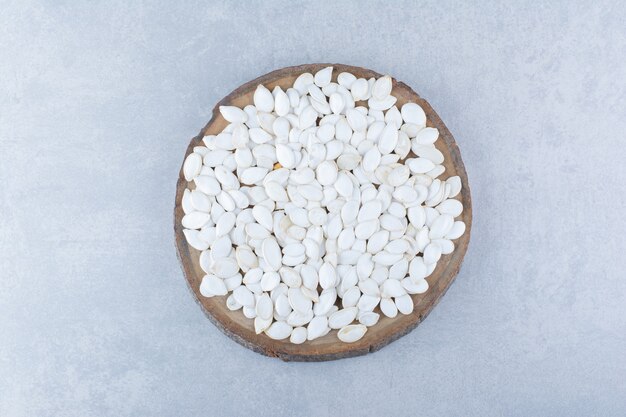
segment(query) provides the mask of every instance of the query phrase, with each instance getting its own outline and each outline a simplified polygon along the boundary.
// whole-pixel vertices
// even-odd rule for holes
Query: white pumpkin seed
[[[389,279],[394,279],[399,280],[405,277],[407,274],[409,266],[409,262],[405,259],[403,259],[393,264],[389,269],[389,276],[388,274]]]
[[[351,248],[355,241],[354,227],[343,228],[337,239],[337,245],[339,250],[345,250]]]
[[[319,302],[319,295],[315,289],[311,289],[305,286],[301,286],[300,289],[305,297],[309,299],[313,302]]]
[[[307,338],[307,329],[304,327],[296,327],[298,328],[294,328],[291,334],[290,338],[290,342],[294,344],[301,344],[305,342]]]
[[[460,177],[456,176],[452,176],[454,177],[451,177],[446,180],[446,184],[450,186],[450,192],[448,198],[453,198],[457,196],[460,193],[461,189],[461,182]]]
[[[361,239],[368,239],[380,228],[380,223],[378,219],[372,219],[374,220],[369,220],[358,224],[355,228],[355,234],[356,238]]]
[[[238,286],[233,292],[233,296],[238,303],[245,307],[255,307],[255,299],[251,291],[244,286]]]
[[[293,288],[297,288],[302,285],[302,281],[300,276],[298,272],[294,269],[290,267],[282,267],[279,271],[282,280],[288,287]]]
[[[321,88],[323,93],[328,97],[329,97],[334,93],[336,93],[339,87],[339,84],[332,82]]]
[[[371,97],[368,101],[368,105],[370,109],[379,110],[381,111],[386,110],[394,106],[397,101],[396,97],[390,95],[383,99],[384,100],[379,100]]]
[[[455,246],[453,242],[451,240],[447,239],[435,239],[431,241],[441,247],[442,255],[444,255],[449,254],[453,252]]]
[[[348,176],[345,172],[340,172],[338,175],[334,186],[339,195],[344,196],[342,197],[349,198],[352,194],[354,189],[354,185]]]
[[[237,107],[233,106],[219,106],[219,110],[221,114],[228,122],[233,123],[244,123],[248,120],[248,115],[241,109]]]
[[[238,246],[236,249],[236,259],[238,263],[242,269],[247,270],[258,267],[258,261],[257,257],[254,253],[249,247],[245,246]]]
[[[275,111],[278,116],[284,116],[288,114],[291,106],[290,100],[286,93],[279,87],[277,86],[275,89],[276,94],[274,98],[274,105]]]
[[[228,290],[229,291],[233,291],[237,288],[242,285],[242,275],[238,273],[230,277],[224,279],[224,282]],[[257,316],[255,314],[253,317]]]
[[[216,196],[217,201],[225,211],[230,212],[234,211],[236,207],[236,203],[232,197],[227,191],[223,190],[221,193]]]
[[[346,89],[350,89],[356,78],[354,75],[348,72],[343,72],[339,74],[338,75],[337,80],[338,84],[346,88]]]
[[[378,321],[380,317],[381,316],[377,313],[371,312],[360,312],[358,316],[358,319],[359,323],[368,327],[374,326]]]
[[[409,269],[409,275],[413,281],[416,281],[425,278],[427,274],[427,268],[423,258],[421,257],[416,257],[410,262]]]
[[[333,184],[336,181],[338,173],[337,165],[332,161],[322,161],[316,169],[316,176],[319,183],[324,186],[328,186]]]
[[[408,251],[409,249],[409,244],[406,240],[402,239],[395,239],[387,244],[385,247],[385,251],[386,251],[393,254],[402,254]]]
[[[236,274],[239,270],[239,266],[235,259],[229,257],[227,258],[214,259],[212,267],[212,272],[219,278],[227,278],[232,276]]]
[[[380,293],[379,286],[376,281],[370,278],[367,278],[360,281],[358,287],[360,291],[364,294],[375,297],[379,297]]]
[[[444,160],[443,154],[436,148],[432,145],[425,145],[417,144],[417,142],[413,142],[411,148],[414,153],[419,157],[428,159],[435,164],[442,164]]]
[[[380,304],[380,308],[381,310],[384,315],[390,318],[394,318],[397,316],[398,310],[394,301],[390,298],[382,298]]]
[[[319,302],[314,305],[313,309],[315,316],[323,316],[327,314],[333,306],[335,302],[337,297],[337,293],[335,289],[331,288],[332,289],[327,289],[323,290],[319,297]]]
[[[365,294],[363,294],[359,300],[357,304],[358,309],[363,312],[366,311],[373,311],[374,309],[379,303],[381,299],[379,296],[372,296]]]
[[[280,248],[278,244],[274,238],[271,236],[263,240],[262,247],[262,251],[263,257],[270,271],[278,271],[282,263],[282,257]]]
[[[343,294],[342,300],[342,304],[343,308],[347,308],[356,306],[360,298],[361,293],[358,287],[352,286],[347,289]]]
[[[414,304],[412,299],[410,295],[406,294],[395,298],[395,304],[399,312],[404,315],[412,314],[414,308]]]
[[[440,246],[433,243],[429,243],[425,248],[423,253],[423,257],[424,261],[427,265],[434,264],[439,260],[442,254]]]
[[[206,297],[219,296],[226,295],[228,291],[225,284],[224,284],[223,280],[213,275],[205,275],[202,280],[200,286],[199,290],[202,295]]]
[[[231,295],[227,297],[226,303],[227,307],[230,311],[235,311],[240,309],[243,307],[239,304],[238,304],[232,295],[231,293]]]
[[[315,316],[310,322],[307,327],[307,340],[313,340],[318,338],[322,336],[328,328],[328,318],[325,316]]]
[[[332,288],[335,284],[337,279],[336,269],[330,263],[324,262],[320,268],[319,273],[319,285],[324,289]]]
[[[249,136],[251,141],[257,144],[263,144],[268,142],[272,140],[273,138],[271,134],[261,128],[251,128],[249,131]]]
[[[398,218],[389,214],[383,214],[380,218],[380,226],[384,229],[390,232],[394,232],[401,231],[405,229],[405,225],[403,225],[402,220]]]
[[[344,96],[340,93],[334,92],[336,93],[331,94],[329,98],[329,100],[330,110],[335,114],[339,114],[343,111],[345,107]]]
[[[374,84],[372,90],[372,97],[378,100],[383,100],[390,95],[392,88],[392,80],[390,76],[386,75],[378,79]]]
[[[308,221],[312,224],[317,226],[321,226],[326,223],[327,218],[327,214],[325,210],[319,207],[317,207],[308,211]]]
[[[313,185],[306,184],[304,185],[298,185],[297,189],[301,196],[310,201],[321,201],[324,197],[322,189]]]
[[[273,221],[271,211],[267,207],[260,205],[255,205],[252,210],[252,215],[255,221],[268,230],[271,231],[273,227]]]
[[[406,290],[402,286],[400,281],[391,279],[384,282],[381,287],[381,295],[384,297],[398,297],[406,294]]]
[[[407,103],[402,106],[401,110],[401,114],[404,121],[406,123],[422,126],[426,126],[426,116],[422,108],[418,104],[412,103]]]
[[[382,250],[389,241],[389,231],[385,230],[381,230],[371,235],[367,242],[367,251],[371,254],[376,254]]]
[[[285,339],[290,336],[293,328],[284,321],[277,321],[272,323],[270,327],[265,330],[265,334],[271,338],[275,340],[281,340]]]
[[[405,288],[408,294],[420,294],[425,293],[428,289],[428,284],[426,280],[422,278],[422,279],[415,280],[411,278],[404,278],[401,282],[403,287]]]
[[[351,94],[354,100],[354,101],[358,101],[366,99],[368,95],[369,89],[368,81],[362,78],[359,78],[353,82],[350,88]]]
[[[214,260],[227,257],[229,256],[232,250],[232,244],[231,240],[227,234],[216,239],[213,243],[211,247],[211,258]]]
[[[463,207],[460,201],[452,199],[448,199],[439,204],[436,208],[439,212],[443,214],[447,214],[453,217],[457,217],[463,212]]]
[[[424,158],[414,158],[407,161],[407,165],[413,174],[421,174],[426,173],[434,169],[435,165],[430,159]]]
[[[292,311],[287,317],[287,323],[292,326],[303,326],[310,322],[314,315],[312,309],[305,314],[303,314],[297,311]]]
[[[323,69],[317,72],[314,76],[314,82],[319,88],[324,87],[330,84],[333,68],[332,66]]]
[[[267,88],[262,85],[258,85],[256,89],[253,97],[254,105],[259,111],[266,112],[270,112],[274,110],[274,98],[271,92]]]
[[[359,340],[364,336],[367,331],[367,327],[362,324],[355,324],[349,325],[344,327],[338,331],[337,335],[339,339],[343,342],[347,343],[351,343],[355,342]]]
[[[191,193],[192,193],[189,189],[185,189],[183,195],[181,202],[181,205],[184,213],[187,214],[193,211],[197,210],[194,206],[191,199]]]
[[[197,211],[193,211],[183,217],[181,222],[183,226],[188,229],[199,229],[203,227],[210,219],[209,213]]]
[[[400,112],[396,106],[391,106],[393,107],[389,108],[385,114],[385,118],[384,119],[385,123],[395,125],[398,130],[401,127],[402,123],[402,117]]]
[[[278,162],[285,168],[294,168],[296,164],[296,160],[295,155],[291,147],[286,145],[280,144],[276,144],[276,154]]]
[[[395,199],[402,203],[406,205],[416,202],[418,198],[417,191],[409,186],[405,185],[401,185],[396,188],[392,194]],[[392,180],[396,182],[397,178],[394,178]],[[421,207],[420,205],[416,207]]]
[[[358,313],[358,308],[353,306],[346,308],[342,309],[330,315],[328,319],[328,326],[332,329],[339,329],[348,325],[354,321]]]
[[[264,168],[256,167],[251,167],[244,169],[239,178],[242,183],[247,185],[260,184],[268,172],[268,170]]]
[[[333,215],[327,223],[326,228],[326,235],[329,240],[336,240],[339,234],[343,228],[341,216],[337,215]]]
[[[318,116],[317,111],[313,107],[309,105],[303,109],[299,116],[299,125],[298,127],[302,130],[306,129],[313,126]]]
[[[216,236],[219,237],[226,235],[232,230],[234,226],[236,221],[236,217],[234,213],[229,212],[223,214],[217,219],[216,224]],[[214,207],[218,205],[215,203]]]
[[[280,283],[280,275],[276,272],[269,271],[271,272],[265,272],[261,280],[261,287],[264,292],[269,292],[277,288]]]
[[[304,73],[299,76],[298,76],[293,85],[293,89],[297,90],[300,95],[304,95],[306,92],[309,85],[314,83],[314,77],[312,74],[308,73]]]
[[[361,222],[376,219],[381,215],[382,211],[382,203],[378,200],[372,200],[363,204],[358,213],[358,221]]]
[[[202,168],[202,156],[195,152],[188,155],[183,165],[183,173],[184,177],[187,181],[191,181],[199,175]]]
[[[272,324],[272,318],[266,319],[257,316],[257,317],[254,318],[254,326],[256,334],[259,334],[267,330]]]
[[[372,148],[366,152],[363,158],[362,165],[364,172],[372,172],[379,166],[381,158],[381,154],[377,148]]]
[[[277,202],[285,202],[289,200],[286,190],[279,183],[272,181],[268,181],[265,185],[265,191],[270,199]]]
[[[219,183],[216,178],[204,175],[199,176],[195,177],[194,182],[198,190],[210,196],[215,196],[220,193],[221,188]]]
[[[387,177],[387,183],[394,187],[398,187],[405,183],[409,178],[410,172],[408,167],[404,165],[400,165],[392,170]]]
[[[390,123],[385,125],[380,135],[380,138],[378,142],[378,149],[382,155],[386,155],[392,152],[395,148],[398,142],[398,132],[397,127],[393,124]]]
[[[463,235],[466,227],[464,222],[460,221],[456,221],[446,235],[445,234],[446,239],[450,239],[452,240],[457,239]]]
[[[362,113],[355,109],[348,109],[346,112],[346,118],[348,123],[353,131],[365,131],[367,127],[367,121],[365,117]]]
[[[258,268],[253,268],[246,272],[243,278],[243,282],[245,285],[258,283],[262,280],[263,273],[262,269]]]
[[[256,319],[256,312],[254,307],[247,306],[243,306],[242,309],[242,311],[245,317],[251,319]]]
[[[292,312],[292,308],[288,300],[287,293],[283,294],[279,294],[276,298],[275,303],[275,311],[278,316],[282,317],[286,317]]]
[[[361,155],[357,154],[346,154],[340,155],[337,159],[337,165],[339,169],[352,170],[358,166],[361,161]]]
[[[416,142],[423,145],[430,145],[434,143],[438,139],[439,135],[438,129],[430,127],[425,128],[420,130],[415,138]]]
[[[454,223],[454,219],[451,215],[445,214],[440,214],[432,223],[430,229],[429,236],[430,240],[443,238],[451,229]]]
[[[250,223],[245,226],[245,231],[249,238],[254,239],[262,240],[270,236],[270,232],[266,228],[261,225],[257,223]]]

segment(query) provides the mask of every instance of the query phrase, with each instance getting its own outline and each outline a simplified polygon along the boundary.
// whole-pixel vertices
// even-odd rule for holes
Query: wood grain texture
[[[456,198],[461,200],[465,210],[457,220],[463,220],[467,226],[465,234],[455,242],[455,249],[452,254],[442,256],[434,272],[427,278],[430,288],[426,293],[412,296],[415,307],[412,314],[390,319],[381,314],[380,322],[369,328],[365,336],[355,343],[348,344],[338,341],[335,329],[324,337],[298,345],[291,344],[288,340],[280,341],[273,340],[263,334],[254,334],[253,320],[245,318],[241,310],[232,312],[226,308],[225,297],[206,298],[200,295],[199,286],[204,273],[199,265],[199,252],[188,245],[184,236],[181,221],[184,214],[181,205],[182,195],[188,184],[183,175],[182,163],[176,190],[174,214],[174,229],[177,252],[186,281],[195,299],[207,316],[221,331],[240,344],[258,353],[288,361],[324,361],[357,356],[376,351],[411,331],[427,316],[450,286],[459,271],[470,240],[472,217],[471,196],[466,172],[455,140],[440,118],[428,103],[404,83],[393,79],[393,93],[398,99],[397,105],[399,109],[405,102],[414,102],[420,105],[426,113],[428,126],[436,127],[441,134],[435,146],[444,154],[446,170],[441,178],[457,175],[461,178],[462,192]],[[382,76],[372,70],[340,64],[307,64],[277,70],[262,76],[239,87],[218,103],[213,110],[213,117],[188,146],[185,157],[193,151],[193,147],[201,145],[204,135],[219,133],[227,124],[219,112],[219,105],[234,105],[242,108],[253,101],[253,93],[259,83],[272,90],[278,84],[284,89],[291,87],[297,76],[304,72],[315,72],[329,65],[334,66],[333,81],[340,72],[349,71],[358,77],[369,78]]]

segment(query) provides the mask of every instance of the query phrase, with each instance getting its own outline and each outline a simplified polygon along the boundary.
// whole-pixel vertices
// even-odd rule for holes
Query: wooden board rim
[[[187,183],[183,176],[181,164],[177,186],[174,213],[174,228],[177,253],[188,287],[204,313],[216,327],[236,342],[258,353],[288,361],[325,361],[362,355],[378,350],[413,330],[424,319],[445,293],[458,273],[469,244],[472,222],[472,211],[471,198],[467,175],[456,141],[443,122],[427,101],[422,98],[405,84],[393,79],[394,96],[399,91],[410,96],[410,101],[418,103],[424,110],[428,119],[428,125],[439,128],[440,137],[436,145],[445,144],[446,162],[452,162],[455,173],[461,178],[462,190],[460,197],[464,208],[461,218],[466,224],[466,233],[455,242],[456,246],[455,250],[448,258],[444,265],[438,265],[434,273],[428,279],[431,288],[424,294],[413,297],[416,307],[413,313],[407,316],[399,316],[384,327],[376,329],[381,323],[371,328],[363,339],[351,344],[342,343],[335,338],[336,342],[317,347],[315,341],[295,346],[287,341],[275,341],[264,335],[258,335],[236,322],[225,311],[225,297],[215,297],[208,299],[200,295],[198,290],[199,280],[193,264],[199,262],[191,256],[196,250],[189,247],[182,231],[181,221],[183,214],[180,202]],[[237,98],[254,91],[258,84],[271,85],[278,80],[305,72],[313,73],[327,66],[333,66],[335,75],[343,71],[348,71],[363,78],[380,77],[378,73],[368,69],[340,64],[305,64],[275,70],[240,86],[224,98],[214,107],[211,119],[198,135],[192,139],[185,153],[185,157],[192,152],[194,147],[201,145],[202,139],[213,124],[220,118],[219,106],[232,104]],[[237,311],[242,321],[249,320],[244,317],[241,311]],[[373,337],[367,337],[373,333],[381,333]]]

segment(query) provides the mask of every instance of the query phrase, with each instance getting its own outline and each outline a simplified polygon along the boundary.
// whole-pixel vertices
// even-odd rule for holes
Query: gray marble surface
[[[626,7],[621,1],[495,2],[419,2],[327,1],[239,2],[108,1],[104,2],[4,0],[0,10],[0,416],[417,416],[625,416],[626,412],[626,258],[624,251],[626,181]],[[247,351],[220,333],[203,315],[186,288],[173,246],[172,217],[175,183],[187,143],[207,121],[213,104],[241,83],[282,66],[327,61],[363,66],[398,77],[428,99],[457,138],[469,174],[474,204],[473,238],[460,276],[427,320],[412,333],[373,355],[327,363],[284,363]]]

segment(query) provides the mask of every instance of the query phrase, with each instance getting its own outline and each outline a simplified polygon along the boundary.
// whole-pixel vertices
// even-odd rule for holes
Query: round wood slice
[[[324,337],[298,345],[291,344],[288,339],[281,341],[272,340],[264,334],[255,334],[253,320],[245,317],[241,310],[232,312],[226,308],[226,297],[204,298],[198,290],[204,273],[199,264],[199,252],[188,245],[184,235],[181,220],[184,214],[181,205],[181,198],[186,187],[191,186],[184,178],[181,165],[176,191],[174,215],[174,228],[177,251],[187,283],[195,299],[209,319],[223,332],[238,343],[259,353],[287,361],[323,361],[363,355],[378,350],[411,331],[427,316],[452,283],[459,270],[470,240],[472,209],[470,193],[467,176],[458,147],[451,133],[431,106],[408,86],[394,79],[392,93],[398,100],[396,104],[398,108],[407,102],[414,102],[420,105],[426,113],[428,126],[436,127],[441,134],[435,145],[445,156],[443,179],[457,175],[461,178],[462,192],[456,198],[461,200],[464,210],[458,220],[464,221],[467,227],[464,235],[455,241],[455,249],[452,254],[442,256],[434,272],[427,279],[430,287],[426,293],[412,296],[415,308],[411,315],[398,315],[394,320],[381,315],[380,321],[374,326],[370,327],[364,337],[358,341],[350,344],[339,341],[335,329]],[[219,105],[233,105],[241,108],[253,102],[253,94],[258,84],[262,84],[271,90],[278,85],[285,90],[293,84],[297,76],[305,72],[314,73],[330,65],[334,66],[333,77],[334,82],[339,73],[346,71],[363,78],[380,77],[381,75],[369,69],[339,64],[308,64],[280,69],[262,76],[239,87],[218,103],[213,110],[213,117],[188,146],[185,157],[192,152],[194,147],[203,145],[202,138],[206,135],[219,133],[227,124],[219,112]]]

